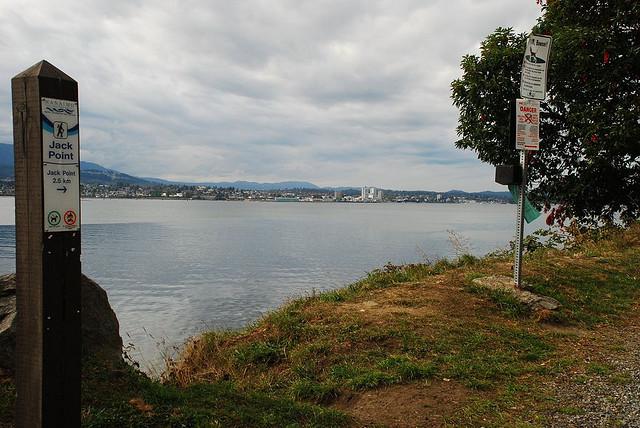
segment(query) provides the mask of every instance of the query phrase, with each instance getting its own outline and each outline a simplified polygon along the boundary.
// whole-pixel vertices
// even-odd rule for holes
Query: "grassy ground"
[[[297,427],[301,426],[336,427],[349,425],[349,418],[340,412],[305,403],[300,403],[259,392],[241,391],[231,381],[225,381],[180,387],[150,379],[125,363],[107,367],[101,362],[85,361],[83,367],[82,392],[82,426],[111,428],[116,427]],[[13,408],[15,401],[15,392],[12,382],[6,378],[0,386],[0,427],[13,427]]]
[[[605,362],[604,354],[627,352],[624,324],[639,322],[634,310],[640,297],[640,224],[626,231],[610,231],[596,238],[585,239],[569,251],[542,248],[527,255],[523,279],[537,292],[556,298],[564,306],[556,313],[532,312],[507,294],[484,289],[472,284],[474,278],[490,275],[510,275],[511,260],[509,255],[495,255],[480,259],[465,255],[456,261],[402,266],[388,265],[346,288],[295,300],[241,331],[205,333],[187,346],[181,358],[172,364],[163,382],[148,379],[128,366],[107,369],[92,363],[86,365],[83,386],[83,419],[85,426],[439,426],[544,426],[550,414],[580,412],[579,406],[553,397],[554,381],[559,374],[572,373],[577,380],[587,381],[590,376],[610,377],[611,382],[625,382],[624,377]],[[0,422],[11,421],[12,385],[0,383]]]

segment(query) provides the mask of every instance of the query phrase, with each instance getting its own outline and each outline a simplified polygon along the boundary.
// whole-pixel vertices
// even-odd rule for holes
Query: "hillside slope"
[[[582,417],[593,417],[598,424],[630,422],[629,410],[623,406],[633,405],[633,395],[604,411],[591,408],[593,403],[579,402],[575,386],[596,382],[611,386],[602,390],[615,391],[635,380],[628,375],[629,368],[611,361],[612,352],[620,362],[640,351],[636,337],[640,320],[636,310],[640,293],[640,225],[625,232],[611,232],[606,239],[588,240],[570,251],[539,249],[526,258],[525,279],[537,293],[554,297],[564,305],[558,312],[533,312],[508,294],[484,289],[473,284],[473,278],[497,274],[510,275],[511,258],[502,256],[476,259],[468,255],[453,263],[442,261],[429,265],[387,266],[350,287],[294,301],[242,332],[205,332],[187,347],[181,359],[173,365],[169,378],[181,385],[229,380],[244,389],[316,403],[348,413],[356,426],[439,426],[446,424],[469,426],[565,426]]]

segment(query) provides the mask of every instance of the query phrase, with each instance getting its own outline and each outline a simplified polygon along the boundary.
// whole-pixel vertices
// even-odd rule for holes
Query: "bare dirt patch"
[[[385,426],[402,428],[417,427],[439,427],[444,425],[446,418],[452,415],[454,411],[462,406],[470,398],[470,391],[455,381],[445,381],[440,380],[427,383],[420,383],[404,385],[395,385],[341,397],[334,407],[345,412],[356,418],[362,426]]]
[[[472,314],[480,307],[487,306],[485,302],[463,291],[458,278],[452,281],[451,276],[439,275],[423,281],[396,287],[373,291],[363,300],[344,303],[332,309],[339,314],[349,313],[362,315],[367,320],[386,320],[400,314],[406,314],[418,318],[442,318],[453,317],[459,320],[463,314]],[[454,281],[456,285],[450,285]]]

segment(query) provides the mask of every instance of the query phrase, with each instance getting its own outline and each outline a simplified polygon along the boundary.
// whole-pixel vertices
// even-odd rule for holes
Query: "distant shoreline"
[[[282,203],[307,204],[343,204],[366,205],[394,204],[405,205],[415,205],[420,204],[443,205],[482,204],[509,205],[513,204],[513,202],[501,201],[482,201],[468,200],[452,202],[435,202],[431,201],[417,202],[407,201],[409,202],[387,201],[371,202],[349,201],[305,201],[301,200],[297,201],[278,201],[270,199],[254,199],[232,200],[201,199],[195,198],[158,198],[154,197],[142,198],[124,198],[110,197],[106,198],[96,197],[82,197],[81,200],[130,200],[177,201],[220,202],[248,202],[252,203],[259,202],[284,204]]]
[[[457,205],[464,204],[484,204],[507,205],[514,204],[510,201],[479,201],[473,200],[433,202],[435,201],[408,201],[404,202],[394,201],[363,202],[359,201],[325,201],[321,200],[307,201],[303,200],[293,201],[278,201],[271,199],[249,199],[227,200],[223,199],[219,200],[214,199],[194,198],[180,198],[158,197],[142,197],[138,198],[132,197],[125,198],[121,197],[92,197],[82,196],[80,200],[134,200],[139,201],[143,200],[164,201],[196,201],[219,202],[253,202],[284,203],[329,204],[349,204],[366,205],[389,204],[405,204],[409,205],[424,204],[440,205],[445,204]],[[0,195],[0,198],[14,198],[16,195]]]

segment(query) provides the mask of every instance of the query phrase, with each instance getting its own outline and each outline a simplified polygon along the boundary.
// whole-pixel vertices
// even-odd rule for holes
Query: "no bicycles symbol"
[[[71,210],[69,210],[65,212],[64,217],[64,221],[66,225],[71,226],[75,225],[77,218],[75,211]]]

